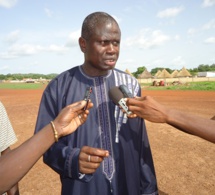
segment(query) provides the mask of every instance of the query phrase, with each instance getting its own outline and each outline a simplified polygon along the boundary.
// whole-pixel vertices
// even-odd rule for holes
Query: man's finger
[[[82,100],[77,102],[76,102],[72,104],[71,104],[67,106],[74,111],[74,112],[82,109],[82,107],[83,109],[86,104],[86,101]]]

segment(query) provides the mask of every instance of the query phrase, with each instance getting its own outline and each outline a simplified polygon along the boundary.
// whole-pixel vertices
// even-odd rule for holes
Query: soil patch
[[[214,194],[215,190],[215,145],[198,137],[192,136],[179,131],[172,127],[165,124],[157,124],[146,121],[147,130],[151,145],[157,177],[160,193],[162,195],[188,195],[192,194],[199,195],[203,195]],[[33,135],[40,100],[43,90],[10,90],[0,89],[0,99],[5,106],[15,131],[19,141],[12,147],[15,148]],[[163,104],[172,107],[185,111],[188,113],[196,114],[206,118],[210,118],[215,115],[215,92],[197,91],[151,91],[143,90],[142,95],[150,95]],[[47,166],[43,163],[41,158],[24,178],[19,182],[20,191],[22,195],[59,195],[61,186],[59,176]]]

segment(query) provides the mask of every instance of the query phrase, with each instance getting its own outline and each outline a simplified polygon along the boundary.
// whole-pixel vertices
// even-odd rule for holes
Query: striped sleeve
[[[0,103],[0,153],[9,147],[17,141],[17,138],[14,132],[13,128],[9,119],[5,108],[1,102]]]

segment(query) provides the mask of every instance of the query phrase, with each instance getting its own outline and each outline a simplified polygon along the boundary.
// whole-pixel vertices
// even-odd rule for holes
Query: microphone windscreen
[[[118,105],[118,104],[120,100],[120,99],[124,98],[123,94],[119,89],[119,88],[115,86],[116,87],[112,87],[109,91],[109,96],[112,101],[117,105]]]
[[[133,98],[133,95],[130,91],[126,85],[123,84],[119,86],[120,91],[123,93],[124,97]]]

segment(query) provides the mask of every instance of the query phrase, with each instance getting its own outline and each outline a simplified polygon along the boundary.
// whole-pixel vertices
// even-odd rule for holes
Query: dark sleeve
[[[70,136],[65,136],[67,137],[60,138],[58,142],[53,144],[50,148],[43,156],[43,161],[55,171],[63,177],[69,177],[73,179],[79,179],[79,167],[78,165],[80,149],[78,148],[73,148],[67,144],[72,141],[70,141]],[[59,101],[57,95],[57,90],[52,90],[49,86],[44,92],[41,101],[39,109],[38,116],[36,124],[35,133],[36,133],[42,129],[46,124],[50,123],[51,120],[54,120],[62,108],[62,101]],[[81,178],[82,181],[89,181],[90,178],[92,178],[87,175]],[[56,86],[55,89],[57,88]]]
[[[151,194],[157,192],[157,184],[155,172],[152,155],[149,142],[145,125],[143,119],[139,119],[141,120],[139,129],[140,127],[142,130],[141,138],[140,159],[140,190],[141,194]]]
[[[139,119],[138,127],[140,130],[140,136],[141,140],[140,141],[141,145],[140,143],[140,190],[141,194],[157,194],[157,184],[156,177],[153,160],[147,133],[146,129],[145,122],[143,119]],[[141,96],[141,87],[140,90],[138,94],[138,96]]]

